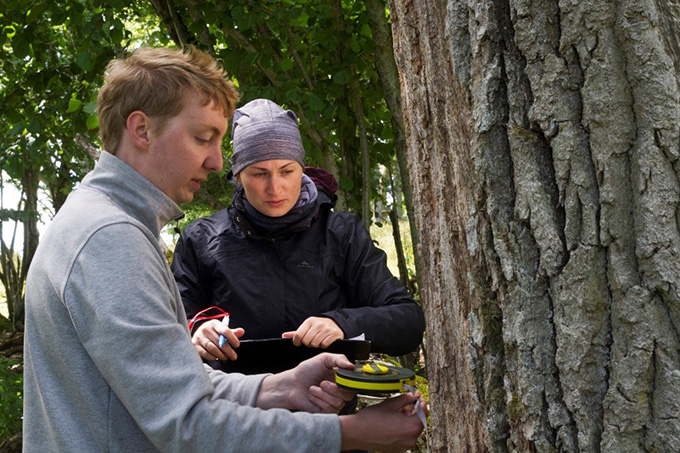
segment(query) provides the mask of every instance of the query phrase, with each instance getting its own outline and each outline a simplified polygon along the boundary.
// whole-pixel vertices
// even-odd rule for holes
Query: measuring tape
[[[410,370],[394,366],[370,361],[365,362],[358,362],[354,370],[336,369],[335,380],[339,386],[364,394],[379,394],[401,392],[410,392],[416,395],[415,380],[415,372]],[[427,437],[427,418],[418,400],[415,405],[416,413],[424,427]],[[429,452],[429,446],[426,450]]]
[[[338,369],[335,375],[335,381],[339,386],[362,393],[390,393],[406,391],[405,385],[415,387],[415,372],[410,370],[390,365],[369,361],[367,362],[358,362],[354,370]]]

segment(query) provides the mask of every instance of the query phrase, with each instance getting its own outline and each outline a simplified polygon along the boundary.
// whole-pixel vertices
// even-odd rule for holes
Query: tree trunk
[[[16,229],[9,247],[0,236],[0,278],[5,290],[9,316],[13,328],[18,331],[23,331],[24,323],[24,298],[25,282],[29,267],[39,242],[38,219],[38,202],[39,172],[35,169],[25,167],[22,175],[21,182],[23,190],[17,209],[13,211],[10,217],[15,222],[21,222],[23,227],[23,255],[20,259],[15,251],[15,245]]]
[[[23,246],[22,273],[22,282],[24,281],[36,250],[39,243],[38,216],[38,195],[40,176],[38,169],[26,167],[23,173],[22,180],[22,184],[25,194],[25,203],[24,208],[27,214],[23,224],[24,228],[23,235],[24,241]]]
[[[679,174],[680,52],[678,46],[680,6],[677,0],[570,1],[390,1],[396,57],[400,72],[409,158],[423,266],[421,294],[427,317],[427,366],[430,383],[431,425],[429,444],[432,451],[680,451],[680,289]]]
[[[13,289],[15,293],[14,301],[13,320],[12,318],[13,325],[16,330],[23,331],[24,325],[24,305],[25,283],[29,268],[39,243],[38,216],[38,194],[40,178],[40,174],[38,169],[29,167],[27,162],[23,173],[22,180],[22,186],[25,192],[25,203],[24,207],[26,214],[23,224],[23,254],[20,267],[20,273]]]
[[[364,117],[363,106],[359,82],[355,77],[350,82],[350,89],[353,107],[353,113],[356,120],[357,134],[359,138],[360,148],[362,176],[362,188],[361,209],[360,216],[366,228],[370,228],[372,221],[372,215],[370,206],[371,202],[371,183],[372,177],[371,173],[370,156]]]
[[[389,24],[386,17],[386,0],[365,0],[366,10],[375,44],[375,55],[376,69],[380,77],[386,103],[392,115],[391,121],[394,137],[394,143],[405,206],[410,228],[411,241],[413,245],[414,259],[417,280],[422,264],[417,249],[419,241],[419,233],[415,223],[414,206],[412,185],[408,171],[406,141],[404,133],[404,124],[403,113],[399,88],[399,75],[394,56],[394,50]]]
[[[395,251],[399,273],[399,279],[404,286],[405,287],[410,289],[409,278],[403,243],[401,236],[399,220],[399,197],[395,186],[391,168],[387,166],[387,175],[389,179],[389,186],[392,198],[394,200],[391,208],[389,212],[389,218],[392,225],[392,230],[395,247]]]

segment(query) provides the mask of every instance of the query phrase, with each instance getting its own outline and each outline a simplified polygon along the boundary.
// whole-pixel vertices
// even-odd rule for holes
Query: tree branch
[[[99,159],[101,151],[81,133],[77,133],[75,137],[75,142],[89,154],[95,161]]]
[[[196,40],[191,33],[190,33],[171,3],[171,0],[150,0],[156,12],[166,26],[171,37],[176,44],[181,47],[196,42]]]

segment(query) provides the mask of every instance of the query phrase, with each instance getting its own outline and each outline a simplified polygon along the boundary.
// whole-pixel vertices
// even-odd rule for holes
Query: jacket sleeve
[[[231,451],[338,451],[340,444],[340,425],[337,417],[275,409],[265,411],[251,406],[255,403],[263,375],[245,376],[239,374],[207,371],[191,343],[185,325],[179,322],[184,315],[175,298],[174,284],[160,251],[153,248],[150,240],[133,227],[121,225],[101,229],[83,250],[73,270],[65,297],[83,348],[99,374],[86,375],[81,379],[94,379],[100,376],[111,392],[122,404],[125,411],[160,451],[213,451],[217,445]],[[102,263],[106,263],[107,274],[102,277]],[[101,392],[108,392],[103,383]],[[127,238],[123,245],[119,238]]]
[[[190,320],[200,311],[210,306],[210,284],[205,280],[210,274],[207,272],[201,272],[201,262],[198,257],[199,251],[192,230],[188,227],[180,237],[175,247],[171,269],[179,289],[188,320]]]
[[[385,353],[396,356],[405,354],[415,350],[422,341],[425,328],[425,323],[423,311],[399,280],[393,276],[387,265],[386,254],[374,245],[368,231],[360,220],[355,215],[343,215],[342,219],[346,221],[343,227],[344,234],[342,240],[345,261],[343,281],[344,290],[348,301],[347,307],[323,314],[335,320],[345,333],[348,339],[363,333],[366,339],[372,342],[372,351]]]

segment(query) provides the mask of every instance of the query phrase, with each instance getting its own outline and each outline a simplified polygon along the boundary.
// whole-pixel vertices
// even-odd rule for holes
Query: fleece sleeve
[[[340,446],[340,429],[338,416],[288,412],[280,409],[263,410],[253,407],[263,376],[242,376],[207,371],[192,346],[178,292],[171,273],[152,237],[133,224],[120,223],[104,227],[92,236],[79,253],[64,291],[64,299],[81,342],[99,373],[110,389],[111,401],[118,401],[155,446],[162,451],[215,451],[218,445],[233,451],[338,451]]]

